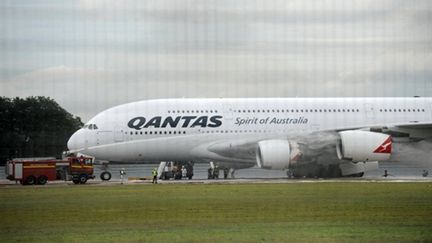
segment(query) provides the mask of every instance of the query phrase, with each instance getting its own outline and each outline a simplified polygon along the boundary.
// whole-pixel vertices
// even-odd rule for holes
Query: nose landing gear
[[[103,181],[109,181],[111,179],[112,175],[108,170],[109,170],[108,166],[108,162],[106,162],[101,164],[101,170],[103,171],[100,175],[100,179]]]
[[[105,171],[101,173],[100,176],[101,180],[105,181],[109,181],[110,180],[112,176],[110,172],[106,171]]]

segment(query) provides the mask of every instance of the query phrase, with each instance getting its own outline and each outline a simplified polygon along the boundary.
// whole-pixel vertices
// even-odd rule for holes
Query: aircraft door
[[[429,113],[431,116],[432,119],[432,103],[429,104],[429,110],[430,108]]]
[[[112,131],[98,131],[96,135],[96,144],[99,145],[104,144],[111,143],[112,139]]]
[[[373,122],[375,118],[375,112],[373,104],[369,103],[366,103],[364,107],[365,107],[365,114],[367,121],[371,121]]]
[[[223,104],[223,109],[224,119],[228,120],[232,120],[233,118],[233,113],[232,106],[229,104]]]
[[[118,126],[116,126],[114,134],[114,141],[116,142],[120,142],[124,141],[124,130],[122,129]]]

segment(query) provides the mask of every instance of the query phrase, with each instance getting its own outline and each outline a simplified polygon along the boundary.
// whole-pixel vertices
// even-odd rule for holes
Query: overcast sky
[[[97,0],[67,1],[13,1],[0,1],[0,96],[23,97],[41,95],[52,97],[70,112],[87,120],[97,113],[111,106],[142,99],[184,97],[289,97],[372,96],[432,96],[432,1],[360,0],[295,1],[283,0],[206,0],[102,1]]]

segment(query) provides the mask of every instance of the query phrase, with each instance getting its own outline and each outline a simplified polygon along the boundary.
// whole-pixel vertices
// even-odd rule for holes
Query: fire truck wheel
[[[47,178],[46,176],[40,176],[38,179],[38,184],[43,185],[45,185],[46,184],[48,179]]]
[[[80,174],[79,181],[80,184],[85,184],[87,181],[87,175],[83,174],[81,176]]]
[[[26,178],[25,184],[27,185],[31,185],[35,184],[36,180],[34,176],[30,176]]]
[[[103,171],[100,175],[101,180],[105,181],[109,181],[111,178],[111,173],[106,171],[104,173]]]

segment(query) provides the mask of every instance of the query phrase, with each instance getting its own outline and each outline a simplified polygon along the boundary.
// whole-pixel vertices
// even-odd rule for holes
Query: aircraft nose
[[[79,136],[81,129],[77,131],[76,131],[69,139],[67,143],[68,150],[71,151],[78,150],[83,148],[83,144]]]

